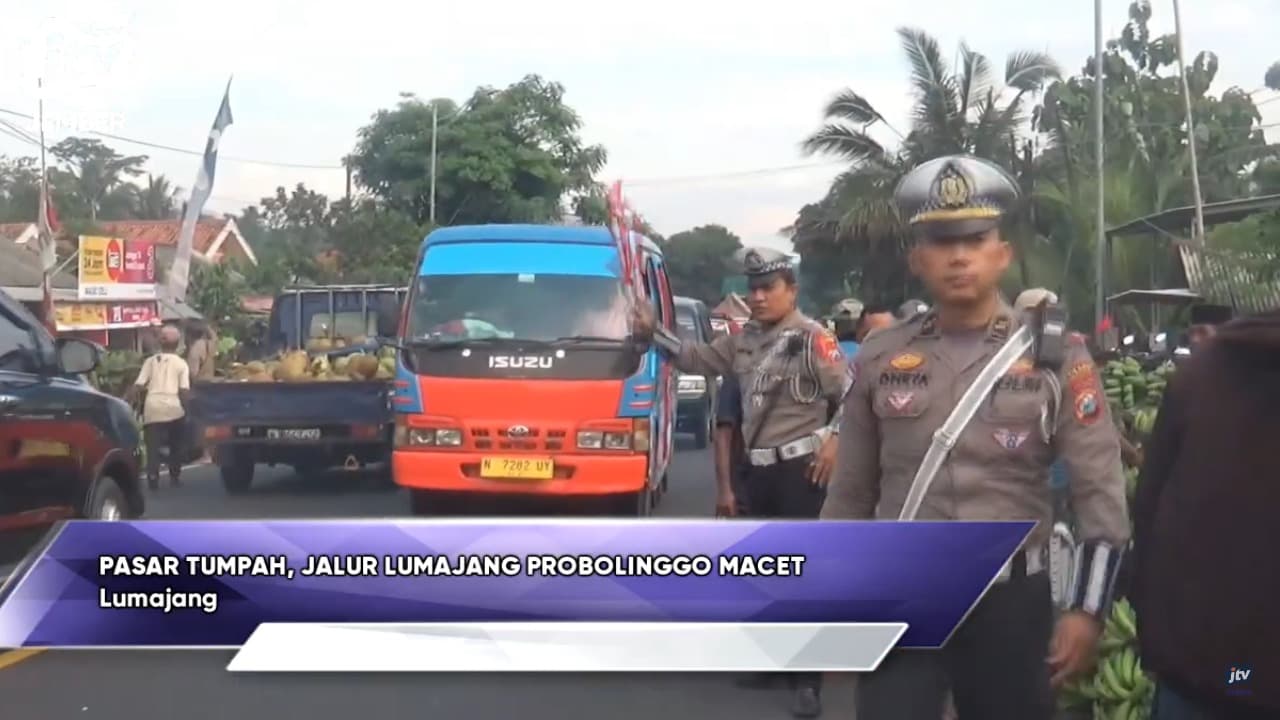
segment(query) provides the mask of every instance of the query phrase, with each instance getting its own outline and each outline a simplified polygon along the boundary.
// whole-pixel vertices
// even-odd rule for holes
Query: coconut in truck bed
[[[347,285],[289,288],[276,297],[266,326],[259,328],[258,359],[231,365],[223,377],[194,384],[192,416],[204,444],[219,467],[224,486],[229,493],[242,493],[250,489],[257,464],[290,466],[304,478],[335,467],[353,470],[389,462],[393,420],[388,401],[394,372],[394,347],[380,347],[378,338],[394,338],[404,289],[391,286]]]

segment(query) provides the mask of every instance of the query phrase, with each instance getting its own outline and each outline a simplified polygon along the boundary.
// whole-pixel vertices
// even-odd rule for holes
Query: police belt
[[[757,467],[768,467],[780,462],[808,456],[816,453],[821,443],[815,435],[809,435],[774,448],[752,449],[748,450],[748,460],[751,465]]]

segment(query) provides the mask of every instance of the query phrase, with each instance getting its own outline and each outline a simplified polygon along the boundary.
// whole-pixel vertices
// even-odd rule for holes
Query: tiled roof
[[[30,229],[35,223],[0,223],[0,239],[15,241]]]
[[[104,234],[126,240],[144,241],[159,246],[176,246],[181,229],[181,220],[153,220],[151,221],[127,221],[99,222],[98,224]],[[202,254],[206,253],[219,235],[227,225],[228,221],[224,219],[201,219],[197,224],[193,240],[193,249]]]
[[[40,287],[43,276],[39,255],[35,248],[17,245],[11,240],[4,238],[0,240],[0,287]],[[79,286],[75,276],[64,270],[53,275],[52,287],[74,290]]]

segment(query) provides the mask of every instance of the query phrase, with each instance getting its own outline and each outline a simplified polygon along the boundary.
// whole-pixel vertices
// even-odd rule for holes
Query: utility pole
[[[1203,203],[1198,172],[1196,144],[1196,135],[1190,93],[1185,64],[1184,51],[1184,42],[1180,11],[1180,4],[1178,0],[1172,0],[1174,14],[1178,64],[1184,102],[1185,118],[1187,129],[1190,166],[1195,212],[1193,232],[1193,241],[1197,247],[1203,247],[1205,239],[1204,232]]]
[[[1105,100],[1104,85],[1104,48],[1102,10],[1102,0],[1095,0],[1095,62],[1094,113],[1096,193],[1095,307],[1095,331],[1100,328],[1106,314],[1105,289],[1108,249],[1105,220],[1104,104]]]
[[[346,181],[345,190],[345,198],[349,204],[351,197],[352,175],[351,160],[350,156],[343,157],[343,161],[345,169],[345,177]]]
[[[429,221],[434,227],[436,216],[436,179],[437,157],[438,111],[438,102],[432,101],[432,124],[431,141],[430,176]]]

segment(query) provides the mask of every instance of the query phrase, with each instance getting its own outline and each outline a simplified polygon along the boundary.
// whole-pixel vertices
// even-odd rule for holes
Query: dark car
[[[718,382],[709,382],[704,376],[681,373],[678,378],[677,391],[677,431],[692,434],[696,448],[706,448],[712,433],[716,403]],[[674,297],[678,333],[684,341],[707,343],[714,338],[709,309],[702,301],[685,297]]]
[[[83,377],[95,369],[102,356],[102,347],[70,337],[55,340],[29,311],[0,291],[0,580],[7,577],[58,521],[66,519],[118,520],[142,516],[145,501],[139,480],[141,437],[130,407],[121,400],[94,389]]]

